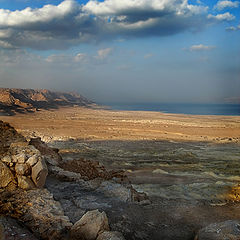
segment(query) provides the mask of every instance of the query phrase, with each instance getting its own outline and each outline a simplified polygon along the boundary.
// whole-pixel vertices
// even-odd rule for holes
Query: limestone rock
[[[46,179],[48,172],[47,166],[44,160],[40,160],[42,161],[38,161],[36,165],[33,166],[32,171],[32,177],[33,181],[37,187],[42,188],[45,184]]]
[[[4,163],[0,161],[0,188],[4,188],[7,187],[7,186],[10,182],[14,180],[14,177],[11,171]]]
[[[104,231],[108,231],[109,229],[108,219],[104,211],[102,213],[97,210],[93,210],[88,212],[78,221],[74,224],[71,230],[71,236],[75,239],[95,240],[100,233]]]
[[[29,169],[28,165],[24,164],[17,163],[15,166],[15,170],[16,174],[21,175],[25,175],[29,173]]]
[[[12,161],[11,157],[7,155],[8,156],[4,156],[1,160],[3,162],[7,164],[10,164]]]
[[[24,153],[20,153],[16,155],[15,155],[12,157],[13,161],[13,162],[24,163],[25,163],[25,162],[27,158],[25,154]]]
[[[97,240],[125,240],[124,235],[123,237],[122,233],[115,231],[107,231],[100,233],[98,237],[97,236]]]
[[[31,167],[35,165],[41,158],[41,156],[39,155],[35,155],[37,154],[34,155],[27,159],[29,160],[25,161],[27,162],[25,163]]]
[[[21,189],[27,190],[34,189],[35,187],[35,186],[31,179],[25,176],[18,175],[17,177],[18,183],[18,187],[23,188]]]
[[[210,224],[210,225],[200,230],[199,232],[195,238],[195,240],[224,240],[228,239],[235,240],[239,240],[240,238],[240,221],[238,221],[228,220],[228,221],[217,223]]]
[[[58,154],[58,149],[51,148],[47,146],[47,144],[42,141],[41,142],[41,138],[32,138],[29,143],[30,144],[34,146],[34,147],[40,151],[40,152],[44,157],[47,163],[54,166],[58,166],[59,164],[62,160],[62,158],[60,154]]]

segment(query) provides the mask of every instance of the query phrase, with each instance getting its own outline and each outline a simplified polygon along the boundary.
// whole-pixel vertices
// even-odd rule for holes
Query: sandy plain
[[[47,136],[65,137],[77,139],[94,140],[167,140],[190,141],[240,142],[240,116],[203,116],[197,115],[169,114],[156,112],[138,111],[117,111],[100,109],[96,109],[80,107],[72,107],[70,108],[62,108],[55,110],[43,110],[29,114],[18,114],[14,116],[0,116],[1,119],[8,122],[21,132],[38,132]]]

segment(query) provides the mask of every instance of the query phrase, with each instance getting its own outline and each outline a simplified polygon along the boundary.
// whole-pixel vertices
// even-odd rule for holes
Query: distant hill
[[[61,106],[90,106],[94,103],[86,98],[76,93],[68,92],[70,93],[64,92],[57,92],[44,89],[37,90],[31,89],[22,89],[4,88],[0,88],[0,113],[4,114],[5,113],[12,115],[17,112],[21,112],[21,113],[38,111],[40,109],[52,109],[57,108]]]

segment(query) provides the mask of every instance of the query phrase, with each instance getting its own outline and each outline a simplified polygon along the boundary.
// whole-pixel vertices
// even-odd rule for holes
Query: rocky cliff
[[[0,88],[0,112],[4,113],[13,114],[16,112],[29,112],[36,111],[40,109],[46,109],[57,108],[60,106],[72,106],[76,105],[81,106],[88,106],[94,103],[93,102],[80,95],[76,93],[57,92],[51,91],[44,89],[39,90],[27,89]]]

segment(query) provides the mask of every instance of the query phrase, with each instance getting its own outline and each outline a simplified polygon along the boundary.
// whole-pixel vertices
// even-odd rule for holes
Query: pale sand
[[[8,122],[21,132],[34,132],[49,136],[78,138],[88,140],[168,140],[191,141],[237,142],[240,142],[240,116],[207,116],[197,115],[169,114],[156,112],[138,111],[117,111],[97,109],[93,109],[81,107],[72,107],[49,111],[43,110],[38,112],[26,114],[18,114],[14,116],[0,116],[0,119]]]

